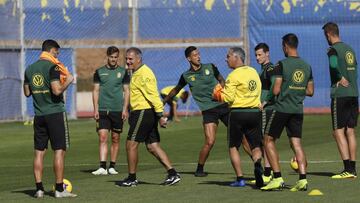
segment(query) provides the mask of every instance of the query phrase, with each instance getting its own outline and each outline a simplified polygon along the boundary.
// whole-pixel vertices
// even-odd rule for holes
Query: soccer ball
[[[71,182],[67,179],[63,179],[63,186],[64,190],[69,191],[67,192],[72,192],[72,186]],[[53,185],[53,188],[52,188],[55,193],[55,185]]]
[[[218,84],[214,87],[212,96],[215,101],[218,101],[223,102],[223,96],[222,98],[221,92],[223,89],[221,85],[219,84]]]
[[[296,172],[298,172],[299,166],[298,168],[298,164],[295,158],[293,158],[295,157],[291,158],[290,163],[290,167]]]

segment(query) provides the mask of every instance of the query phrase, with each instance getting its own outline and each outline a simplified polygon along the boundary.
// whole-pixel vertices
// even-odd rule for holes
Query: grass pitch
[[[249,202],[359,202],[360,196],[360,188],[359,179],[334,180],[330,179],[330,175],[342,171],[342,162],[335,143],[331,134],[331,123],[329,115],[307,115],[304,120],[303,137],[303,145],[309,162],[308,171],[309,190],[305,192],[290,192],[287,188],[280,192],[262,192],[249,185],[243,188],[233,188],[228,186],[235,176],[228,157],[226,135],[226,129],[222,124],[219,126],[216,143],[205,166],[205,170],[210,173],[208,177],[200,178],[193,177],[193,173],[197,165],[198,153],[204,140],[201,121],[201,117],[183,118],[181,123],[171,123],[167,129],[161,129],[161,145],[167,153],[176,169],[181,173],[182,180],[179,184],[169,187],[158,185],[164,180],[166,173],[164,169],[146,150],[144,145],[140,145],[138,170],[137,175],[140,184],[134,188],[121,188],[114,185],[127,176],[126,153],[124,147],[128,125],[124,125],[124,132],[121,136],[121,141],[117,166],[120,175],[104,176],[93,176],[90,172],[98,167],[98,138],[95,132],[95,122],[89,119],[72,121],[69,124],[70,128],[71,146],[66,155],[65,177],[73,183],[73,192],[80,195],[75,199],[58,200],[53,197],[51,190],[54,180],[52,169],[52,153],[50,149],[46,156],[43,181],[47,196],[42,201],[51,202],[58,201],[91,202]],[[33,148],[33,129],[18,122],[0,124],[1,139],[0,152],[0,202],[27,202],[38,201],[32,197],[35,188],[32,170]],[[277,142],[277,146],[280,156],[283,178],[288,186],[294,185],[298,178],[297,174],[293,172],[289,165],[289,161],[292,156],[287,137],[284,133]],[[246,178],[253,178],[253,166],[250,159],[241,149],[242,166]],[[313,189],[318,189],[325,194],[321,196],[310,196],[306,195]]]

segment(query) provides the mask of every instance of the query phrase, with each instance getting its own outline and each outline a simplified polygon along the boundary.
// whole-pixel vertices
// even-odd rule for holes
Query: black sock
[[[282,177],[281,174],[281,172],[274,172],[274,178],[277,178]]]
[[[56,191],[61,192],[65,191],[64,190],[63,186],[63,182],[59,183],[56,183]]]
[[[352,172],[356,172],[356,161],[351,161],[350,159],[350,165]]]
[[[238,181],[239,181],[243,180],[243,176],[239,176],[235,179]]]
[[[111,160],[109,167],[110,168],[115,168],[115,162],[112,162]]]
[[[299,174],[299,180],[306,179],[306,174]]]
[[[129,179],[132,181],[135,181],[136,179],[136,173],[131,174],[133,173],[129,173],[128,178]]]
[[[351,170],[350,164],[350,160],[348,158],[347,160],[343,160],[344,168],[345,171],[350,172]]]
[[[40,183],[36,183],[36,191],[40,190],[44,191],[44,188],[42,182],[38,182]]]
[[[167,171],[170,176],[175,176],[177,173],[175,169],[173,168],[172,168]]]
[[[104,169],[106,169],[106,161],[100,161],[100,167]]]
[[[271,167],[265,167],[264,170],[264,176],[268,176],[267,177],[271,175]]]
[[[261,159],[259,159],[254,163],[254,167],[257,168],[262,168],[261,161]]]
[[[199,164],[198,162],[198,165],[196,171],[200,171],[203,172],[204,165],[203,164]]]

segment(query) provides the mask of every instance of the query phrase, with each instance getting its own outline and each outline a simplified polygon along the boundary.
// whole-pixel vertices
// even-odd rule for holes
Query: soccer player
[[[189,98],[189,93],[183,89],[181,89],[177,95],[170,100],[167,101],[167,103],[170,107],[170,113],[168,117],[168,122],[170,122],[174,119],[176,122],[180,122],[180,119],[178,118],[177,109],[177,102],[180,98],[182,102],[183,103],[187,102],[188,96]],[[166,97],[175,86],[168,86],[161,89],[160,94],[163,99]]]
[[[275,97],[273,96],[272,91],[275,79],[273,73],[274,65],[270,61],[270,53],[269,46],[265,43],[260,43],[255,46],[255,55],[257,63],[261,65],[261,69],[260,78],[262,86],[261,92],[262,114],[262,134],[263,136],[266,124],[269,120],[270,116],[272,112],[275,101]],[[266,185],[272,179],[271,172],[271,167],[266,154],[265,150],[263,151],[264,159],[264,171],[263,180]]]
[[[147,65],[142,63],[142,54],[141,50],[135,47],[133,47],[126,50],[126,61],[129,70],[132,70],[133,72],[130,82],[130,104],[131,110],[129,120],[129,126],[130,124],[126,145],[128,165],[128,177],[121,182],[121,186],[135,186],[139,183],[136,178],[136,174],[138,159],[138,147],[140,143],[145,142],[147,150],[164,166],[168,173],[163,185],[174,185],[180,181],[180,176],[172,165],[167,155],[160,146],[160,137],[158,129],[158,123],[164,128],[166,124],[166,120],[163,116],[163,112],[164,108],[157,89],[157,81],[155,76],[151,69]]]
[[[257,187],[263,187],[263,180],[262,176],[263,170],[261,163],[262,154],[261,147],[262,138],[261,131],[261,110],[260,112],[261,103],[260,99],[261,95],[261,82],[258,74],[255,69],[244,64],[245,60],[245,53],[243,49],[239,47],[233,47],[228,50],[226,60],[228,67],[234,70],[227,76],[224,89],[221,91],[220,99],[228,103],[230,107],[230,111],[228,129],[228,133],[229,153],[232,165],[235,171],[237,177],[235,182],[231,183],[230,186],[239,187],[245,186],[241,165],[240,156],[238,151],[244,136],[245,136],[251,148],[253,163],[254,161],[254,173]]]
[[[355,128],[357,125],[359,104],[358,103],[358,96],[357,73],[358,72],[356,55],[353,49],[347,44],[341,41],[339,34],[339,30],[338,25],[332,22],[327,22],[322,28],[324,31],[325,37],[330,47],[327,54],[329,59],[329,69],[331,81],[331,110],[333,130],[333,135],[336,141],[343,162],[344,168],[343,172],[332,176],[333,179],[352,178],[357,178],[356,167],[356,150],[357,146]]]
[[[29,66],[25,72],[23,89],[26,97],[32,96],[35,113],[34,120],[34,145],[35,151],[34,156],[33,167],[36,186],[36,192],[34,196],[38,198],[44,197],[44,189],[42,181],[43,169],[43,162],[49,139],[54,153],[53,165],[56,183],[54,196],[57,198],[68,197],[76,197],[76,194],[70,193],[63,188],[64,168],[64,161],[65,153],[68,148],[70,143],[69,136],[69,132],[63,97],[63,93],[73,81],[73,76],[68,72],[63,78],[63,83],[60,82],[61,69],[60,66],[65,67],[57,60],[60,46],[56,41],[48,39],[43,42],[42,47],[42,52],[41,56],[45,56],[46,59],[42,58]],[[52,63],[56,60],[57,64]]]
[[[177,84],[164,99],[162,103],[166,103],[172,99],[184,86],[188,84],[193,97],[202,112],[203,118],[203,125],[205,136],[205,142],[199,154],[198,165],[194,175],[197,177],[204,177],[208,175],[204,170],[204,166],[211,150],[215,143],[216,137],[216,132],[219,118],[227,127],[229,107],[228,109],[228,104],[212,100],[212,95],[214,87],[219,83],[224,87],[225,81],[215,65],[210,63],[208,64],[202,64],[200,61],[200,52],[195,46],[188,46],[185,51],[185,57],[189,62],[190,68],[182,74]]]
[[[303,102],[306,96],[312,96],[314,92],[314,87],[312,75],[312,70],[309,64],[308,64],[298,56],[297,48],[298,46],[298,39],[296,35],[292,33],[289,33],[282,37],[282,47],[286,58],[280,61],[275,65],[274,72],[275,77],[276,77],[273,89],[273,94],[278,96],[274,106],[274,109],[265,130],[265,137],[264,139],[266,152],[274,173],[274,178],[265,186],[260,189],[265,190],[273,190],[282,189],[284,186],[284,181],[281,175],[279,160],[279,156],[274,142],[279,138],[285,126],[286,128],[288,137],[293,150],[295,153],[297,161],[299,165],[299,181],[289,191],[303,191],[307,190],[308,183],[306,177],[306,159],[304,151],[301,144],[303,117]]]
[[[94,84],[93,93],[94,119],[95,117],[99,139],[99,149],[100,167],[91,173],[95,175],[105,175],[109,174],[114,175],[119,173],[115,169],[115,165],[119,149],[120,133],[122,132],[123,124],[123,120],[128,119],[129,91],[129,84],[130,78],[125,68],[118,65],[119,51],[117,47],[112,46],[107,48],[107,64],[101,67],[95,71],[93,79]],[[107,140],[109,131],[111,131],[110,163],[107,171],[106,165],[108,152],[108,145]]]

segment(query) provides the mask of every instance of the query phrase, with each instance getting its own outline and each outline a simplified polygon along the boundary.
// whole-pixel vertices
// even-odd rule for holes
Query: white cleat
[[[109,168],[108,170],[108,174],[112,175],[116,175],[119,173],[114,169],[116,168]]]
[[[100,168],[95,171],[92,172],[93,175],[108,175],[108,173],[106,169],[100,167]]]
[[[77,195],[73,193],[71,193],[66,190],[65,190],[62,192],[60,192],[56,190],[55,193],[55,197],[58,198],[62,198],[73,197],[77,197]]]
[[[35,194],[34,195],[35,198],[43,198],[44,196],[44,191],[40,190],[37,190]]]

